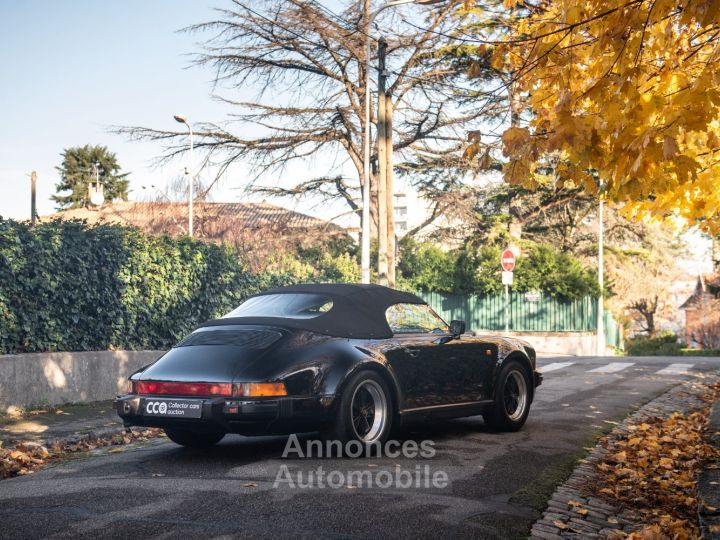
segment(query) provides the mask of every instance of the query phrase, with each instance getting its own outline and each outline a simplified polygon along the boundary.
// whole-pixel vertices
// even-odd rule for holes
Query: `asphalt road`
[[[70,461],[29,476],[0,482],[0,538],[35,538],[355,538],[512,538],[525,537],[555,485],[562,480],[587,445],[628,413],[679,382],[720,368],[720,358],[548,358],[538,361],[546,370],[544,384],[540,387],[526,427],[516,434],[492,433],[478,417],[417,426],[404,434],[403,441],[433,441],[436,454],[433,458],[282,459],[288,437],[226,437],[218,447],[205,451],[185,450],[163,439],[123,451]],[[343,473],[368,471],[381,486],[396,470],[407,471],[422,485],[405,488],[298,487],[322,465],[323,470]],[[441,472],[450,478],[447,487],[427,487],[425,478]],[[281,482],[274,488],[279,471],[285,471]],[[334,484],[342,480],[335,472]],[[690,366],[666,367],[682,363]]]

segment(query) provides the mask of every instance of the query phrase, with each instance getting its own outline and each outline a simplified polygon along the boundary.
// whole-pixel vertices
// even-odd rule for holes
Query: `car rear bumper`
[[[535,387],[537,387],[541,385],[543,380],[543,375],[539,372],[534,370],[533,374]]]
[[[173,396],[143,396],[128,394],[116,398],[112,404],[126,426],[169,427],[192,429],[200,431],[219,431],[244,434],[257,434],[290,433],[304,431],[314,431],[323,429],[329,420],[333,397],[289,397],[242,399],[217,397],[213,398],[197,398],[201,405],[201,418],[176,418],[160,416],[150,416],[144,410],[149,402],[155,399],[167,399]]]

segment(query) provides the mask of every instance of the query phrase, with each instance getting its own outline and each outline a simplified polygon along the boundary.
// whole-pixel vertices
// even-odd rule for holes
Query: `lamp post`
[[[189,213],[188,222],[188,235],[193,238],[193,210],[194,188],[194,148],[193,131],[191,125],[184,115],[174,115],[174,119],[178,122],[186,125],[189,131],[190,145],[189,165],[188,167],[190,172],[188,206]]]
[[[598,214],[598,279],[599,291],[598,302],[597,325],[597,343],[596,350],[597,356],[604,356],[605,352],[604,312],[604,195],[603,193],[604,185],[600,183],[600,188]]]
[[[363,169],[363,190],[362,197],[363,201],[362,218],[361,249],[361,283],[370,283],[370,176],[371,132],[370,120],[371,116],[370,77],[371,64],[372,24],[377,16],[386,9],[400,5],[412,3],[425,5],[439,3],[447,0],[394,0],[381,6],[373,12],[366,14],[368,20],[366,36],[365,106],[365,123]]]
[[[31,174],[31,226],[35,228],[37,218],[36,201],[37,172],[33,170]]]

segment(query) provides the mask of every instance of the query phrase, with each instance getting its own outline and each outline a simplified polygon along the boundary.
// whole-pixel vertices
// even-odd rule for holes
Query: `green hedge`
[[[681,356],[689,356],[712,357],[716,357],[720,356],[720,349],[694,349],[684,348],[681,352]]]
[[[646,337],[639,337],[630,339],[626,341],[626,349],[625,354],[629,356],[681,356],[684,344],[679,343],[675,334],[668,332],[652,338]]]
[[[78,221],[70,222],[56,221],[31,228],[26,224],[0,218],[0,353],[120,349],[168,348],[200,322],[216,317],[238,305],[244,297],[267,285],[262,277],[250,273],[236,253],[224,247],[183,238],[155,237],[145,235],[137,229],[105,224],[90,226]]]

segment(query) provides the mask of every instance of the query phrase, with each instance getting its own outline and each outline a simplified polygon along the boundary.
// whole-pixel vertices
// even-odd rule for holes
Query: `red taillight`
[[[149,381],[130,381],[132,385],[128,392],[146,395],[168,395],[201,396],[246,397],[255,397],[284,396],[288,395],[285,385],[281,382],[267,383],[238,383],[234,384],[228,383],[184,382]]]
[[[137,381],[137,393],[149,395],[181,395],[204,396],[233,396],[233,389],[231,383],[180,382],[146,381]]]

